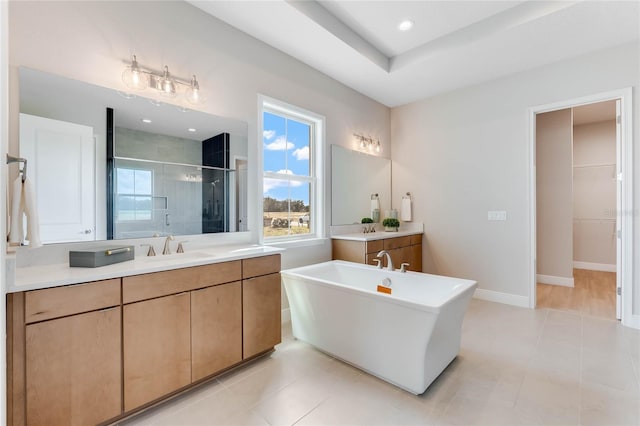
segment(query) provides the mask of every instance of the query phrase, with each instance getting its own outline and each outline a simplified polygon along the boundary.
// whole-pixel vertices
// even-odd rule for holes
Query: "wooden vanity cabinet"
[[[280,254],[72,285],[7,294],[7,424],[17,426],[47,424],[90,425],[113,421],[178,392],[255,356],[271,350],[281,339]]]
[[[124,385],[124,410],[129,411],[181,388],[191,383],[190,316],[190,294],[185,292],[130,304],[123,306]]]
[[[407,270],[422,272],[422,234],[416,234],[407,236],[395,237],[390,237],[376,240],[364,241],[337,239],[332,239],[332,259],[349,261],[358,263],[375,264],[376,255],[382,250],[387,250],[391,257],[394,265],[398,270],[402,263],[409,263]],[[383,266],[387,266],[386,256],[383,260]]]
[[[242,302],[243,308],[243,360],[272,349],[276,344],[281,343],[281,297],[280,264],[280,254],[243,260]]]
[[[124,401],[125,411],[130,411],[189,385],[193,381],[210,375],[235,363],[224,365],[220,359],[207,359],[208,355],[215,358],[220,354],[208,349],[219,344],[205,341],[210,337],[216,337],[217,322],[205,322],[217,320],[224,313],[206,312],[207,307],[213,307],[214,301],[208,300],[223,294],[215,288],[220,284],[241,279],[241,260],[126,277],[123,278]],[[225,306],[225,310],[241,312],[240,298],[232,298],[215,303],[219,307],[231,302],[234,306]],[[192,364],[195,360],[197,376],[192,376]],[[192,329],[192,318],[195,313],[196,329]],[[193,359],[192,342],[196,351]],[[237,327],[238,339],[242,330]],[[223,328],[224,338],[229,338]]]
[[[242,361],[242,285],[241,281],[224,284],[193,291],[191,293],[191,380],[194,382],[216,373]]]
[[[8,320],[7,346],[8,352],[8,424],[39,425],[64,424],[75,425],[98,424],[122,413],[121,385],[121,329],[120,278],[91,283],[11,294],[7,298],[7,305],[11,310]]]
[[[121,308],[117,306],[103,310],[26,325],[26,425],[84,425],[97,424],[116,416],[122,412],[121,392],[121,341],[120,337],[121,321]]]

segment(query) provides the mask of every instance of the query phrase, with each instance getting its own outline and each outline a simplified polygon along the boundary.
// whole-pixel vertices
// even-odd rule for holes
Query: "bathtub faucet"
[[[385,250],[381,250],[377,255],[376,258],[381,258],[386,255],[387,259],[387,265],[386,269],[390,271],[394,271],[394,267],[393,264],[392,259],[389,252]]]

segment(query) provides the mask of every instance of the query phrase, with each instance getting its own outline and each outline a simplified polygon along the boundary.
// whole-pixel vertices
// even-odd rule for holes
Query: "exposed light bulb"
[[[124,71],[122,75],[122,79],[125,85],[131,89],[136,90],[144,90],[148,85],[148,80],[139,66],[135,54],[132,57],[131,65],[127,67]]]
[[[186,92],[186,98],[189,103],[194,104],[201,104],[205,102],[205,99],[200,90],[199,84],[197,80],[194,74],[190,82],[190,85]]]
[[[165,65],[163,75],[159,79],[159,83],[158,87],[160,94],[166,97],[176,97],[176,87],[174,82],[170,74],[167,66]]]

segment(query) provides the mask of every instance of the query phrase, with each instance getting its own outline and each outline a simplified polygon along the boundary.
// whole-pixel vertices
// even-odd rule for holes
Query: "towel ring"
[[[6,154],[6,164],[19,163],[23,163],[23,165],[22,169],[19,169],[19,173],[21,173],[22,177],[21,179],[23,183],[26,179],[27,171],[27,159],[23,158],[15,157],[8,154]]]

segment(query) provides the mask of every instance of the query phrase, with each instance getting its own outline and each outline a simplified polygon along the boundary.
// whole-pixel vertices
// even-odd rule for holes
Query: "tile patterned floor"
[[[326,355],[291,337],[290,329],[285,326],[283,341],[271,356],[229,373],[199,389],[152,409],[122,423],[128,425],[491,425],[640,425],[640,331],[623,327],[617,322],[576,313],[546,309],[530,310],[473,299],[464,320],[461,352],[440,377],[420,396],[412,395]]]

